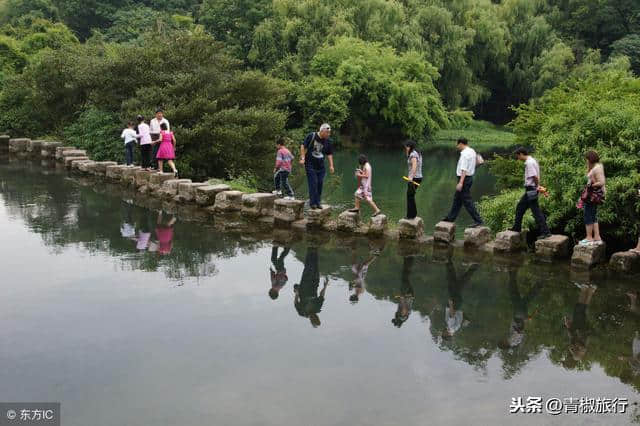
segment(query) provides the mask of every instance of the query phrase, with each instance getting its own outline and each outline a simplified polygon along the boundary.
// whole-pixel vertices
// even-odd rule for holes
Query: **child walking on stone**
[[[277,195],[285,195],[285,199],[294,199],[294,193],[289,183],[288,179],[292,169],[292,161],[294,157],[286,147],[286,138],[282,137],[276,142],[277,150],[276,159],[274,169],[274,182],[275,190],[272,192]]]
[[[381,211],[372,199],[372,168],[365,154],[361,154],[358,160],[359,164],[359,168],[356,169],[355,175],[358,183],[358,187],[355,193],[355,208],[349,210],[350,212],[359,213],[360,209],[360,200],[366,200],[369,205],[373,208],[374,212],[372,217],[379,215]]]

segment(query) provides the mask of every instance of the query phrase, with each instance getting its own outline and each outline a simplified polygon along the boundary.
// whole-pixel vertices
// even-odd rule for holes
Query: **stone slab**
[[[611,258],[609,264],[612,269],[617,272],[627,273],[631,274],[640,273],[640,254],[634,251],[628,250],[630,251],[620,252],[614,253]]]
[[[547,259],[560,259],[569,257],[571,248],[569,237],[562,235],[552,235],[552,236],[541,240],[537,240],[535,244],[535,251],[537,256]]]
[[[9,143],[10,139],[11,139],[9,135],[0,135],[0,151],[5,152],[9,150]]]
[[[150,191],[155,192],[159,191],[163,186],[165,182],[175,179],[173,174],[167,173],[151,173],[148,184]]]
[[[57,148],[62,147],[62,142],[52,141],[46,141],[42,143],[40,155],[44,158],[55,158]]]
[[[79,156],[75,157],[68,157],[64,158],[64,164],[67,169],[69,169],[72,167],[72,163],[74,162],[81,161],[89,160],[90,159],[86,156]]]
[[[102,176],[106,176],[106,172],[107,166],[116,165],[117,165],[117,162],[111,161],[96,161],[92,168],[94,175]]]
[[[477,248],[483,246],[489,242],[491,238],[491,233],[490,228],[483,226],[472,228],[466,228],[464,234],[464,246],[468,248]]]
[[[417,239],[421,238],[424,234],[424,223],[421,217],[417,217],[413,219],[401,219],[398,223],[398,231],[400,239]]]
[[[195,202],[196,196],[196,188],[203,186],[207,186],[207,184],[202,182],[186,182],[178,184],[178,190],[176,195],[173,199],[177,202],[186,203],[191,202]]]
[[[55,155],[56,160],[62,161],[63,157],[63,154],[65,151],[76,150],[76,148],[71,146],[60,146],[56,148]]]
[[[329,219],[331,212],[330,206],[326,205],[322,205],[320,209],[308,209],[306,212],[307,228],[321,228],[325,222]]]
[[[69,159],[70,164],[69,168],[74,171],[80,172],[80,166],[83,164],[88,163],[92,163],[93,161],[87,158],[88,159],[77,158],[73,158]]]
[[[456,224],[452,222],[440,221],[435,226],[433,237],[435,242],[450,244],[455,240]]]
[[[606,245],[604,242],[600,244],[586,245],[576,245],[573,250],[573,255],[571,259],[571,266],[580,269],[588,269],[606,261]]]
[[[242,201],[243,204],[241,212],[243,216],[254,218],[269,216],[273,216],[274,202],[276,199],[276,195],[269,193],[254,193],[250,194],[243,194]]]
[[[232,191],[225,191],[217,193],[214,208],[215,213],[221,213],[238,212],[242,210],[243,201],[242,200],[243,192],[231,190]]]
[[[494,248],[494,252],[501,253],[509,253],[518,252],[524,249],[526,245],[525,240],[525,233],[507,230],[497,234],[493,246]]]
[[[338,216],[337,225],[337,229],[344,232],[355,232],[358,227],[359,227],[360,223],[360,216],[359,212],[344,211]]]
[[[26,138],[13,138],[9,140],[9,152],[16,153],[23,152],[27,152],[27,147],[31,140]]]
[[[368,229],[368,234],[375,236],[382,236],[386,230],[388,225],[388,219],[386,215],[382,214],[378,214],[377,216],[370,218]]]
[[[66,150],[62,151],[61,156],[61,160],[63,160],[70,157],[88,157],[86,150],[72,149],[74,150]]]
[[[45,141],[43,140],[30,140],[28,144],[27,145],[27,151],[32,157],[36,157],[41,155],[42,146]]]
[[[208,185],[196,187],[195,198],[196,203],[201,206],[213,206],[215,203],[215,198],[218,193],[225,191],[231,190],[230,186],[225,184],[218,184],[214,185]]]
[[[87,160],[89,161],[78,162],[77,165],[77,170],[83,173],[88,174],[92,174],[93,166],[95,165],[95,161],[91,160]]]
[[[164,182],[162,186],[157,193],[164,199],[169,200],[173,202],[175,197],[178,193],[178,185],[182,183],[188,183],[192,182],[191,179],[171,179]]]
[[[115,181],[121,181],[122,177],[122,174],[125,169],[130,168],[126,165],[109,165],[108,167],[107,165],[105,172],[105,176],[109,179]]]
[[[137,170],[135,173],[135,188],[139,188],[143,186],[147,186],[151,175],[153,172],[146,170]]]
[[[122,174],[121,181],[124,185],[131,186],[135,186],[135,173],[142,170],[142,168],[138,166],[134,166],[123,170]]]
[[[296,200],[276,199],[274,202],[274,213],[273,213],[276,225],[280,224],[291,224],[304,218],[304,206],[305,202],[301,200]]]

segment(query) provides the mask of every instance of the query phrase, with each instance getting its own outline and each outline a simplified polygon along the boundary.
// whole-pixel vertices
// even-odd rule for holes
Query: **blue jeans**
[[[293,196],[294,194],[289,182],[288,178],[291,172],[284,170],[278,170],[274,176],[274,185],[276,190],[280,190],[284,195],[289,196]]]
[[[310,202],[310,206],[320,206],[324,179],[326,172],[325,168],[319,169],[314,169],[308,166],[306,168],[307,179],[309,191]]]
[[[597,218],[597,205],[589,202],[585,202],[583,208],[584,206],[584,219],[585,225],[592,225],[596,223],[598,223]]]
[[[125,157],[126,165],[132,165],[133,163],[134,150],[135,142],[129,142],[125,144]]]

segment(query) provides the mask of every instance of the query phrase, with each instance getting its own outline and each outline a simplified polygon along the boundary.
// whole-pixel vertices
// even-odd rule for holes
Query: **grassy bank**
[[[485,121],[475,120],[464,127],[460,127],[441,130],[437,132],[432,141],[427,144],[427,147],[433,148],[453,147],[458,138],[463,137],[469,140],[470,144],[478,148],[483,151],[499,151],[511,148],[516,145],[516,139],[515,134],[503,126],[499,126]]]

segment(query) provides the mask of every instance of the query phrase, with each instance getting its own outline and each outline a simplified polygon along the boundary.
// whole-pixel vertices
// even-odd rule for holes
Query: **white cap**
[[[319,130],[322,131],[326,130],[331,131],[331,126],[327,123],[325,123],[321,125]]]

